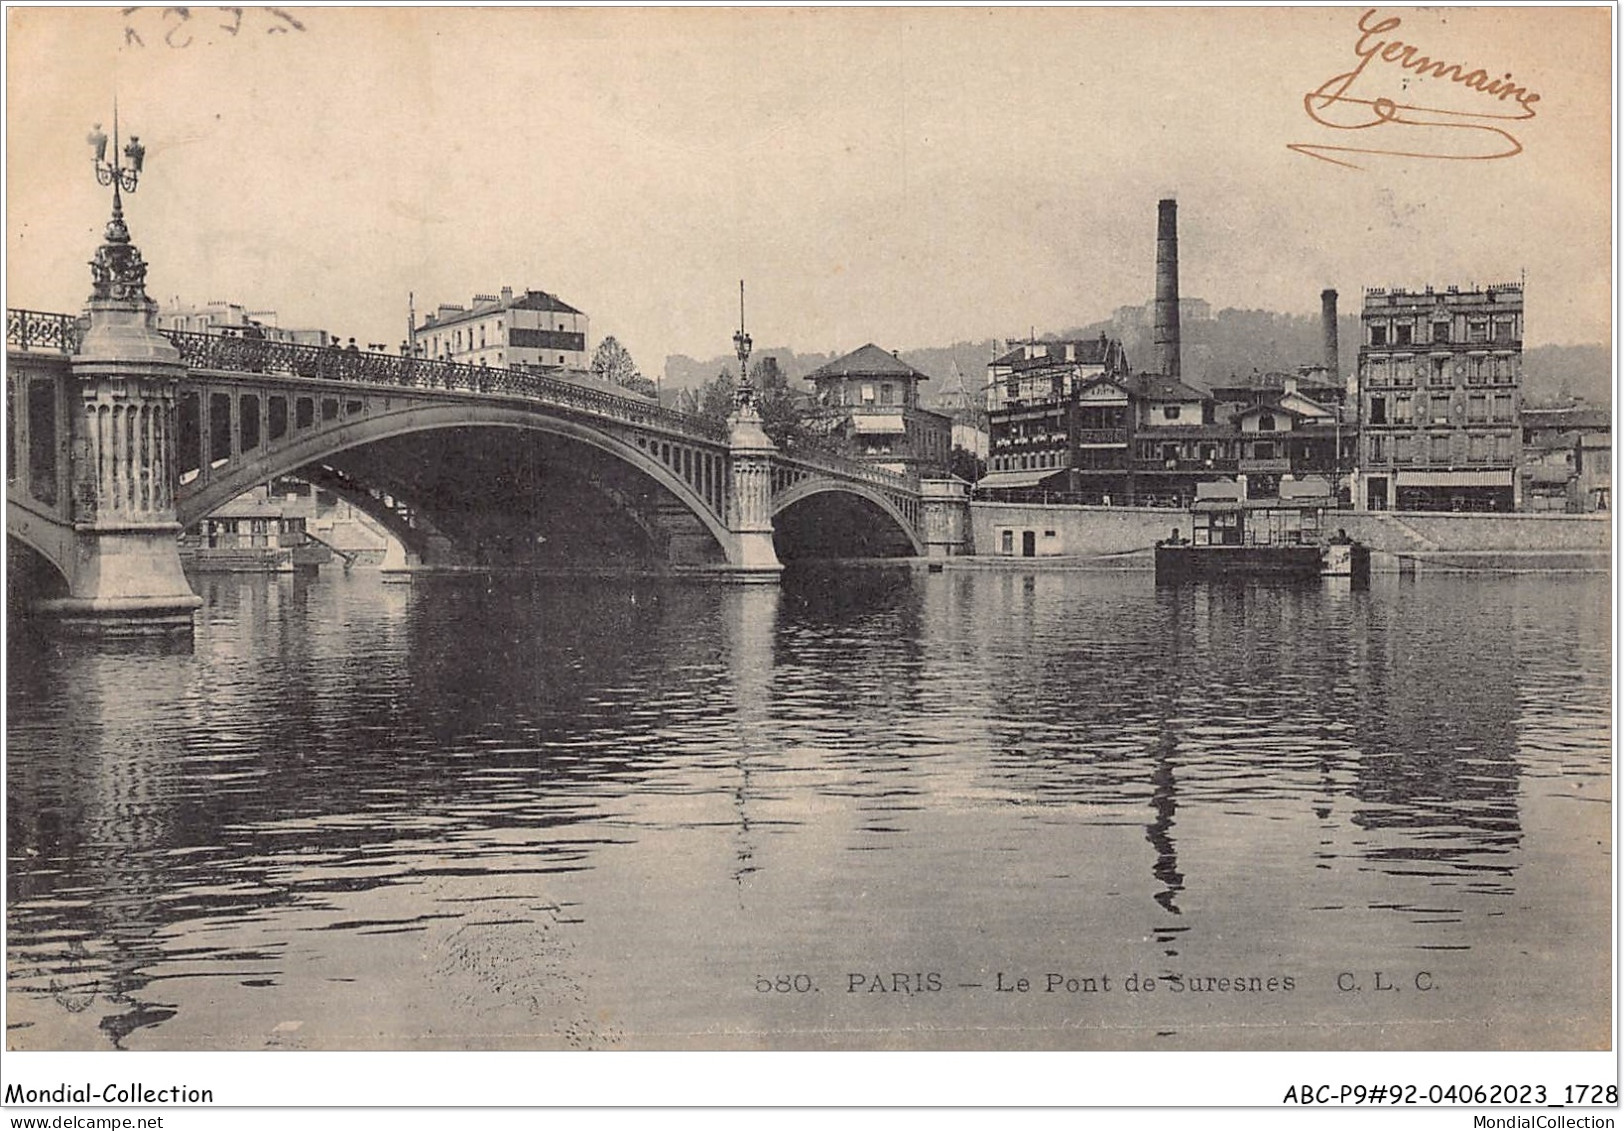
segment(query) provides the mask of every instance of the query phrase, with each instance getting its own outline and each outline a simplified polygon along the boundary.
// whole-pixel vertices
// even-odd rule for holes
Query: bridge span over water
[[[177,612],[159,613],[179,566],[153,560],[157,544],[258,484],[293,475],[330,490],[382,523],[421,565],[623,561],[771,581],[784,557],[950,553],[962,542],[962,506],[949,481],[935,485],[812,447],[781,451],[765,434],[751,405],[744,402],[724,428],[575,374],[498,369],[223,335],[156,331],[151,309],[100,310],[94,298],[87,317],[8,309],[8,534],[43,558],[57,575],[53,607],[73,622],[173,623]]]

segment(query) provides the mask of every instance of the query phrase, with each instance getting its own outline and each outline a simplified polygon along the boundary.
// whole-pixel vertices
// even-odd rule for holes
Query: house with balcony
[[[1131,372],[1120,341],[1102,335],[1097,339],[1022,343],[989,364],[986,400],[989,439],[988,472],[976,486],[987,497],[1026,498],[1056,493],[1072,499],[1097,501],[1114,490],[1121,494],[1127,490],[1130,424],[1127,392],[1121,383]]]
[[[946,472],[951,453],[953,421],[949,416],[923,408],[920,403],[920,386],[929,376],[871,342],[807,374],[822,417],[822,428],[828,435],[842,440],[850,455],[902,474],[926,475]]]

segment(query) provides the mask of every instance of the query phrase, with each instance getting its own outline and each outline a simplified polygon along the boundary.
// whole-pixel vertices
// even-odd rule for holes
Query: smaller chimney
[[[1340,376],[1339,369],[1338,317],[1337,308],[1337,290],[1328,288],[1322,291],[1322,317],[1324,341],[1324,364],[1332,383],[1338,382]]]
[[[513,289],[509,286],[503,286],[500,291],[500,295],[501,303],[505,306],[511,305],[513,298]]]

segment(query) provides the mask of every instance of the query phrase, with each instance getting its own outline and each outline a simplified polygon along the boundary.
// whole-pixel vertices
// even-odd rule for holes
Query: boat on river
[[[1297,580],[1344,577],[1359,585],[1369,584],[1370,550],[1339,529],[1328,533],[1327,511],[1335,513],[1335,502],[1322,480],[1282,481],[1278,497],[1246,499],[1244,482],[1201,483],[1190,510],[1191,532],[1187,539],[1178,527],[1154,548],[1156,583],[1173,583],[1195,579],[1257,576]]]

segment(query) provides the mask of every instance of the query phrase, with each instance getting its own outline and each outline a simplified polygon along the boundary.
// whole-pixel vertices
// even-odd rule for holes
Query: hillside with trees
[[[1182,326],[1184,380],[1206,388],[1255,371],[1288,371],[1321,361],[1323,349],[1319,314],[1293,314],[1232,308],[1220,310],[1210,319],[1186,321]],[[1578,398],[1594,405],[1611,405],[1613,384],[1610,350],[1606,345],[1542,345],[1526,349],[1524,356],[1524,398],[1528,404],[1561,404]],[[985,384],[988,360],[1024,339],[963,341],[951,345],[898,351],[900,358],[932,378],[920,388],[923,402],[928,405],[958,367],[971,391]],[[1041,340],[1085,339],[1105,333],[1122,339],[1130,362],[1141,371],[1151,365],[1151,328],[1147,320],[1102,321],[1039,336]],[[666,359],[664,377],[667,390],[697,389],[735,361],[722,354],[704,361],[674,354]],[[805,375],[839,355],[835,353],[798,353],[783,346],[760,351],[775,358],[790,391],[806,391]],[[1343,374],[1352,373],[1357,363],[1360,323],[1357,313],[1344,313],[1339,319],[1339,353]]]

